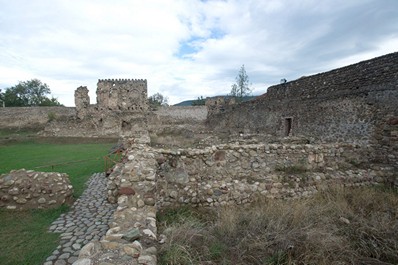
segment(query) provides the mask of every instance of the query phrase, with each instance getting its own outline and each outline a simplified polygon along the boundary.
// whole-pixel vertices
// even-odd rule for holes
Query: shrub
[[[50,112],[46,115],[48,115],[48,122],[50,122],[56,120],[57,116],[54,112]]]

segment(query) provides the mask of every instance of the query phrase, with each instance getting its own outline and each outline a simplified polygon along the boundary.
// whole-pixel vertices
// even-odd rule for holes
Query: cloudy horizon
[[[188,0],[156,0],[140,1],[118,0],[113,1],[21,0],[1,1],[0,18],[0,89],[11,87],[19,82],[36,78],[49,85],[53,95],[65,106],[74,106],[74,90],[81,85],[89,87],[91,103],[95,103],[95,92],[98,79],[148,79],[148,95],[160,93],[169,98],[171,104],[204,96],[227,95],[243,63],[249,77],[254,95],[264,94],[269,86],[276,84],[283,78],[291,80],[344,66],[386,54],[398,51],[398,0],[301,0],[216,0],[212,1]]]

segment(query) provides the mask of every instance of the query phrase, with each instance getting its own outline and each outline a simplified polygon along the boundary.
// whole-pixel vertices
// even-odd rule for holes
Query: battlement
[[[101,109],[128,111],[146,111],[148,107],[147,106],[147,79],[99,79],[97,85],[97,106]]]
[[[98,79],[98,82],[116,82],[120,83],[120,82],[124,83],[126,82],[143,83],[147,83],[147,80],[145,79]]]

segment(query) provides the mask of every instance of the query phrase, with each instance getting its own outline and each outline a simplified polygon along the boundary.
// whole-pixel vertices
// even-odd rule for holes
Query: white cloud
[[[73,92],[79,85],[87,85],[90,90],[91,101],[94,102],[97,79],[112,78],[144,78],[148,80],[149,95],[159,92],[169,97],[171,103],[203,96],[210,96],[228,93],[241,64],[245,65],[255,93],[264,93],[266,87],[279,82],[281,78],[291,79],[317,72],[328,70],[387,53],[396,51],[398,26],[398,2],[394,0],[367,0],[359,1],[327,0],[323,1],[315,0],[298,1],[292,0],[226,0],[205,1],[193,0],[158,0],[138,1],[126,0],[108,1],[104,0],[96,1],[87,0],[77,1],[58,0],[12,1],[0,0],[0,88],[14,85],[19,81],[37,78],[50,85],[54,95],[63,103],[69,106],[74,105]]]

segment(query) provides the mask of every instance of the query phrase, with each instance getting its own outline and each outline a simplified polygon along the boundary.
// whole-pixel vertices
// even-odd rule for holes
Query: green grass
[[[0,209],[0,249],[0,264],[5,265],[25,265],[42,264],[45,259],[49,256],[58,244],[59,234],[46,232],[50,225],[60,214],[68,209],[65,205],[56,209],[46,210],[35,210],[19,212],[7,211],[3,209]]]
[[[35,130],[31,129],[32,130],[26,129],[18,130],[18,131],[6,129],[0,129],[0,140],[3,138],[21,138],[32,137],[36,135],[38,131],[39,130]]]
[[[9,143],[5,145],[0,145],[0,174],[6,173],[13,169],[18,169],[23,168],[38,171],[51,171],[67,173],[74,188],[74,196],[77,197],[81,195],[85,187],[85,183],[94,172],[104,172],[104,164],[103,157],[114,144],[99,140],[97,144],[95,139],[91,140],[92,143],[88,143],[87,139],[62,140],[61,137],[58,141],[64,143],[57,143],[57,138],[49,139],[44,139],[35,138],[31,139],[23,139],[14,143]],[[56,209],[46,210],[14,211],[8,211],[0,208],[0,264],[4,265],[25,264],[29,265],[42,264],[45,260],[58,245],[59,235],[54,233],[47,232],[49,226],[61,213],[67,211],[68,206],[62,206]]]
[[[113,145],[109,143],[103,143],[99,144],[93,143],[78,144],[80,143],[70,144],[59,144],[39,143],[35,141],[27,141],[9,145],[0,146],[0,174],[6,173],[13,169],[19,169],[23,168],[38,171],[67,173],[74,188],[74,197],[80,196],[84,189],[84,184],[93,173],[104,171],[104,166],[103,157]]]

